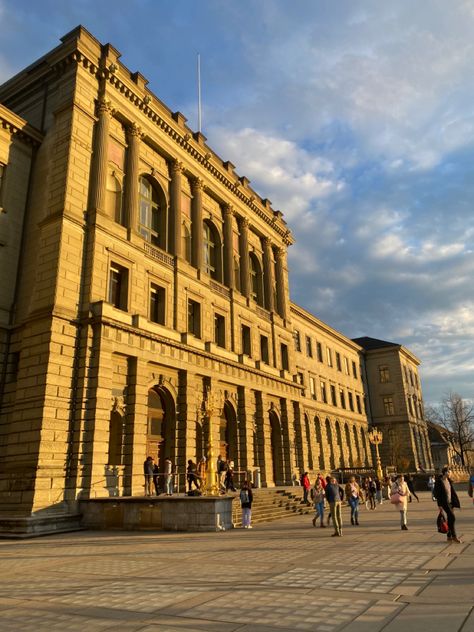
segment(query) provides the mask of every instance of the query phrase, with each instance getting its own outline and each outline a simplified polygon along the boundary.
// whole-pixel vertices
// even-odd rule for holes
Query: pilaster
[[[249,260],[249,244],[248,240],[249,222],[247,218],[241,217],[239,220],[239,232],[240,230],[239,239],[240,268],[241,280],[241,292],[244,297],[249,298],[250,294]]]
[[[169,167],[171,179],[170,186],[170,230],[169,228],[171,253],[179,257],[182,257],[182,248],[181,227],[182,223],[181,210],[181,180],[183,168],[183,164],[177,160],[173,160]]]
[[[191,210],[191,218],[192,222],[191,229],[192,233],[191,262],[195,268],[201,270],[203,263],[203,231],[202,208],[202,197],[203,183],[202,179],[195,177],[191,182],[192,199]]]
[[[134,123],[127,128],[128,146],[126,164],[125,186],[124,197],[124,205],[129,233],[138,231],[139,177],[139,166],[140,140],[142,136],[141,128]]]
[[[111,106],[110,101],[104,98],[100,98],[97,105],[98,119],[96,126],[96,133],[94,143],[94,159],[93,168],[91,176],[91,200],[92,208],[96,211],[105,212],[105,202],[107,179],[108,156],[107,152],[109,135],[110,121],[114,111]]]
[[[272,312],[275,308],[274,295],[274,285],[275,287],[273,268],[273,259],[272,246],[270,238],[264,236],[263,241],[263,257],[264,279],[264,285],[265,305],[268,310]]]
[[[223,208],[224,224],[224,281],[225,285],[232,289],[235,287],[233,254],[233,210],[231,205],[226,204]]]

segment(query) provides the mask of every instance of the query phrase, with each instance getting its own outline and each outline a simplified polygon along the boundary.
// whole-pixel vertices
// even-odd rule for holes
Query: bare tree
[[[474,405],[461,397],[458,393],[450,392],[441,400],[440,405],[428,407],[425,412],[426,419],[439,425],[447,432],[443,435],[449,443],[453,451],[458,455],[461,465],[468,467],[470,464],[470,453],[474,445]]]

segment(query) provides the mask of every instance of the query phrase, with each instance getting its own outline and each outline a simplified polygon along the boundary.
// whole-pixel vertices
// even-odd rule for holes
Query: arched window
[[[263,280],[262,269],[259,261],[257,256],[253,252],[249,254],[250,268],[250,274],[251,296],[255,301],[259,305],[263,307],[264,303],[263,290]]]
[[[211,222],[205,221],[203,224],[203,257],[204,271],[212,278],[221,282],[222,278],[221,251],[221,245],[219,233],[216,228]]]
[[[160,190],[156,187],[145,177],[140,177],[139,186],[139,231],[146,241],[159,247],[166,250],[166,202],[164,196]]]
[[[185,260],[189,263],[191,262],[191,233],[189,227],[185,224],[183,224],[182,231],[182,254]]]
[[[119,180],[111,173],[107,176],[106,199],[106,214],[116,222],[122,225],[125,225],[123,214],[122,201],[122,189]]]
[[[238,291],[242,290],[241,289],[240,272],[240,262],[238,257],[234,256],[233,260],[234,264],[234,279],[235,289]]]

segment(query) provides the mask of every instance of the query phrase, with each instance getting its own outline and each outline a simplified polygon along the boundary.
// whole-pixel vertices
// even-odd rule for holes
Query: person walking
[[[468,494],[470,498],[472,498],[474,504],[474,473],[472,470],[471,472],[468,489]]]
[[[152,456],[148,456],[144,462],[144,467],[145,489],[145,496],[152,496],[152,486],[154,470],[154,461]]]
[[[229,461],[228,466],[228,468],[226,472],[225,481],[225,489],[226,493],[229,489],[234,492],[236,492],[237,491],[234,484],[234,463],[233,461]]]
[[[376,484],[374,480],[370,477],[368,477],[367,482],[367,495],[369,502],[371,511],[376,509]]]
[[[356,481],[355,476],[351,476],[346,484],[345,489],[345,496],[348,502],[351,509],[351,525],[359,525],[359,505],[360,499],[363,499],[362,491],[361,491],[360,487]]]
[[[337,536],[342,537],[342,514],[341,509],[344,492],[338,483],[336,478],[332,477],[329,484],[327,486],[325,492],[330,508],[335,530],[331,537]]]
[[[219,453],[217,460],[217,469],[219,489],[220,493],[225,493],[225,481],[227,473],[228,467],[227,463]]]
[[[432,475],[430,475],[427,484],[427,486],[431,493],[433,502],[435,499],[436,501],[434,494],[435,481],[435,477]]]
[[[190,458],[188,461],[187,472],[188,492],[192,492],[192,486],[194,483],[195,489],[200,490],[200,483],[197,474],[197,465]]]
[[[440,476],[436,479],[434,491],[435,498],[436,498],[439,510],[444,512],[446,516],[448,524],[447,540],[450,542],[462,543],[462,541],[457,537],[455,527],[455,519],[454,508],[460,508],[460,502],[449,475],[450,475],[451,471],[449,467],[444,467]]]
[[[173,471],[173,463],[169,457],[164,460],[164,480],[165,494],[172,497],[174,489],[173,480],[174,476]]]
[[[253,493],[250,485],[248,480],[245,480],[242,485],[239,496],[242,510],[242,527],[246,529],[252,529],[251,522],[251,508],[253,500]]]
[[[324,520],[324,509],[325,491],[322,485],[321,479],[317,478],[315,482],[314,486],[312,490],[312,497],[314,505],[315,511],[315,515],[312,521],[313,526],[316,527],[316,523],[318,518],[320,518],[320,527],[325,529]]]
[[[379,505],[383,504],[383,503],[382,483],[378,477],[375,479],[376,491],[376,500]]]
[[[411,476],[407,473],[405,478],[410,494],[409,502],[412,502],[412,497],[414,496],[417,500],[417,502],[420,502],[418,497],[416,494],[414,487],[414,482]]]
[[[398,474],[392,485],[390,502],[395,505],[396,509],[400,512],[400,522],[402,530],[408,530],[407,523],[407,509],[408,499],[410,495],[410,492],[402,474]]]
[[[301,478],[301,484],[303,488],[303,498],[302,503],[309,505],[308,499],[308,496],[311,485],[308,474],[308,472],[304,472]]]

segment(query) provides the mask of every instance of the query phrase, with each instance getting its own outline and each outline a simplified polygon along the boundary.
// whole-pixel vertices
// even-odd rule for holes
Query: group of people
[[[359,503],[368,501],[370,509],[375,509],[376,503],[382,504],[383,500],[383,487],[385,487],[388,498],[400,515],[400,524],[401,530],[408,531],[407,520],[407,507],[413,496],[419,501],[414,489],[413,481],[409,475],[398,474],[393,478],[387,477],[382,483],[378,478],[367,477],[361,480],[360,485],[356,480],[355,476],[351,476],[344,487],[339,483],[335,477],[318,475],[312,489],[309,479],[307,471],[301,477],[301,484],[303,488],[303,502],[307,503],[309,493],[316,512],[311,522],[316,528],[318,520],[322,529],[328,526],[332,518],[334,526],[333,538],[342,536],[342,503],[345,498],[350,508],[351,525],[359,526]],[[447,537],[448,541],[458,543],[462,541],[456,535],[454,509],[461,507],[460,502],[450,477],[450,469],[446,466],[434,481],[432,494],[438,505],[439,512],[446,517],[448,528]],[[330,507],[327,519],[327,525],[323,524],[326,504]],[[470,495],[474,494],[474,477],[470,489]]]
[[[152,496],[152,486],[153,484],[157,496],[164,493],[169,496],[173,496],[174,486],[174,467],[170,458],[166,458],[164,462],[163,470],[161,473],[157,464],[152,456],[148,456],[144,462],[145,494],[147,496]],[[160,487],[160,478],[163,482],[163,487]]]
[[[191,459],[188,460],[186,475],[188,487],[188,492],[192,492],[194,485],[194,489],[200,491],[205,487],[207,474],[207,460],[203,455],[197,464]],[[227,461],[219,454],[216,463],[217,481],[220,493],[224,494],[229,491],[236,492],[237,490],[234,483],[234,462],[231,460]]]

